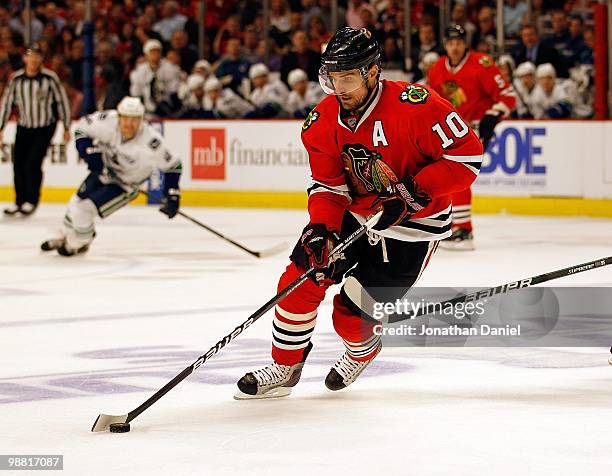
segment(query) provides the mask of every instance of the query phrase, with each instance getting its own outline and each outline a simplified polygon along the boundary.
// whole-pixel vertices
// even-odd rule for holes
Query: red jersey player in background
[[[328,96],[316,106],[302,126],[302,140],[308,153],[312,177],[308,201],[309,222],[293,250],[290,263],[280,278],[278,288],[283,289],[312,266],[318,270],[314,278],[305,282],[276,306],[273,324],[272,364],[247,374],[239,381],[237,399],[285,396],[298,381],[304,362],[312,347],[311,340],[319,306],[329,286],[347,279],[333,301],[333,325],[347,349],[327,375],[325,383],[330,390],[339,390],[351,384],[381,350],[381,337],[375,333],[374,311],[361,303],[360,292],[365,289],[378,302],[396,302],[417,281],[441,239],[451,235],[450,194],[466,189],[474,181],[481,166],[483,150],[481,142],[448,101],[423,86],[380,79],[380,47],[367,29],[342,28],[332,37],[322,57],[320,82]],[[383,214],[367,235],[345,251],[343,257],[330,263],[330,251],[382,207]]]
[[[466,33],[462,26],[457,25],[448,28],[446,32],[445,47],[447,55],[440,58],[428,72],[428,83],[431,88],[450,101],[464,119],[477,129],[485,151],[493,135],[494,129],[498,122],[509,115],[515,105],[516,100],[515,93],[511,85],[505,81],[499,69],[489,55],[467,50]],[[447,249],[474,250],[471,216],[471,206],[472,196],[470,187],[452,195],[453,234],[441,244]],[[440,133],[443,140],[446,138]]]

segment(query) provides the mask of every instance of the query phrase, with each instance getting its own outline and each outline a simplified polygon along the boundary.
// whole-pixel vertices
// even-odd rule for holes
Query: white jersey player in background
[[[78,123],[75,130],[76,147],[81,158],[87,163],[90,173],[70,201],[64,219],[60,237],[46,241],[40,246],[43,251],[57,250],[61,256],[71,256],[86,252],[95,235],[94,222],[96,215],[104,218],[126,205],[137,196],[140,185],[147,180],[156,169],[163,171],[163,204],[160,210],[170,218],[175,217],[179,207],[179,181],[181,170],[180,159],[171,154],[166,147],[162,136],[143,120],[145,109],[139,98],[125,97],[119,104],[116,110],[98,112],[82,118]]]
[[[249,70],[249,77],[254,85],[249,97],[250,102],[256,107],[260,109],[263,117],[274,117],[284,112],[286,102],[289,95],[289,91],[286,85],[279,79],[271,79],[268,67],[262,63],[258,63],[251,66]],[[266,111],[262,110],[266,107]]]
[[[310,112],[326,95],[318,83],[308,81],[308,76],[304,70],[297,68],[289,72],[287,81],[292,90],[291,91],[286,102],[286,109],[290,116],[298,118],[306,118]]]

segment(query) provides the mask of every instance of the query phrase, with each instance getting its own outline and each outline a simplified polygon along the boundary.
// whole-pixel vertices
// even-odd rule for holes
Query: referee
[[[43,67],[43,55],[38,45],[34,44],[27,49],[24,58],[25,67],[15,72],[6,88],[0,103],[0,143],[2,143],[4,129],[12,111],[13,105],[17,107],[19,116],[15,141],[13,159],[14,181],[16,199],[14,205],[4,210],[4,214],[10,216],[22,215],[27,216],[34,212],[39,202],[43,174],[42,163],[56,128],[58,118],[64,123],[64,142],[70,140],[70,109],[67,95],[56,74],[52,71]]]

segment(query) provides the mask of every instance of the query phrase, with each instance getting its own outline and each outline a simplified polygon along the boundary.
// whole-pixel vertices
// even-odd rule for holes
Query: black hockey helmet
[[[456,24],[448,27],[445,32],[445,40],[456,39],[461,39],[466,42],[466,30],[460,25]]]
[[[370,31],[365,28],[357,29],[345,27],[340,29],[333,35],[321,57],[321,66],[319,72],[319,76],[322,87],[327,94],[333,94],[333,87],[327,73],[334,72],[347,71],[356,69],[360,70],[361,76],[365,79],[372,65],[378,65],[380,71],[382,54],[380,46]]]

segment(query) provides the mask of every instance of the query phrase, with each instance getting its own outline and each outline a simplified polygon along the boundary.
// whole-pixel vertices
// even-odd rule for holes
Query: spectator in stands
[[[287,99],[285,108],[289,115],[296,118],[305,118],[316,105],[324,98],[325,94],[319,84],[308,80],[306,72],[300,69],[293,69],[288,76],[288,81],[291,91]]]
[[[536,66],[545,63],[558,64],[558,56],[556,51],[541,41],[535,28],[532,24],[525,24],[521,29],[521,41],[515,47],[512,52],[512,56],[517,64],[529,61],[535,64]]]
[[[134,69],[130,75],[130,95],[141,98],[145,107],[146,113],[153,116],[156,112],[157,106],[171,94],[177,92],[180,79],[180,69],[162,57],[162,44],[157,40],[148,40],[143,49],[146,59]]]
[[[570,68],[575,66],[581,63],[581,58],[585,49],[588,48],[585,42],[583,34],[583,19],[578,15],[572,15],[569,19],[568,32],[569,30],[569,39],[566,46],[567,54],[570,64]]]
[[[128,88],[124,86],[124,83],[113,76],[113,71],[109,69],[105,69],[95,78],[96,84],[96,98],[97,110],[102,110],[115,109],[123,97],[128,96]]]
[[[331,0],[318,0],[318,4],[321,10],[321,16],[324,20],[326,24],[326,29],[331,32],[331,21],[332,15]],[[342,4],[338,4],[337,9],[338,29],[346,26],[346,10]]]
[[[23,9],[18,17],[14,17],[9,21],[9,25],[12,30],[17,33],[23,38],[25,38],[26,34],[27,10]],[[42,37],[43,28],[43,24],[36,16],[32,15],[31,20],[31,42],[38,42]]]
[[[307,73],[309,80],[314,81],[318,81],[318,72],[320,65],[320,53],[316,52],[309,48],[308,39],[306,33],[302,30],[298,30],[292,34],[292,51],[283,56],[281,64],[281,77],[282,81],[287,82],[289,72],[294,69],[299,68],[303,70]]]
[[[205,95],[204,104],[206,109],[212,111],[216,117],[225,118],[241,118],[254,111],[254,106],[235,93],[234,91],[228,88],[224,88],[220,80],[213,75],[206,80],[204,87]]]
[[[593,65],[594,63],[593,50],[594,52],[594,33],[593,28],[589,27],[584,29],[583,36],[584,37],[585,47],[581,53],[579,59],[579,63],[583,65]]]
[[[100,74],[103,69],[107,69],[112,75],[114,81],[121,81],[123,78],[123,66],[113,54],[113,50],[111,44],[103,40],[97,47],[95,51],[95,70],[96,74]]]
[[[300,0],[302,25],[301,28],[307,30],[310,28],[311,23],[313,16],[320,16],[323,14],[320,6],[318,5],[316,0]],[[323,28],[326,29],[326,27]]]
[[[536,85],[536,68],[534,64],[530,62],[526,62],[519,64],[514,73],[514,79],[512,83],[516,93],[517,98],[515,110],[513,112],[514,117],[522,119],[529,119],[533,118],[532,94]]]
[[[83,1],[76,1],[69,12],[70,16],[70,23],[77,37],[82,36],[83,25],[84,25],[86,15],[85,4]]]
[[[77,38],[73,43],[68,57],[66,63],[71,72],[71,77],[74,85],[77,89],[81,89],[82,74],[84,47],[83,41]]]
[[[287,86],[281,81],[277,79],[275,80],[271,79],[269,73],[267,66],[262,63],[258,63],[251,66],[249,72],[249,77],[253,85],[249,98],[250,101],[259,111],[258,117],[264,118],[281,116],[284,111],[289,92]]]
[[[160,43],[163,41],[161,35],[152,29],[152,22],[149,16],[145,15],[140,15],[136,20],[136,27],[134,31],[134,35],[138,40],[140,44],[140,50],[149,39],[157,39]]]
[[[572,97],[575,91],[570,80],[557,81],[556,74],[554,66],[549,63],[539,64],[536,70],[537,85],[533,92],[532,97],[533,114],[535,119],[558,119],[570,117],[572,111],[573,103]]]
[[[526,4],[523,0],[505,0],[503,9],[504,31],[506,37],[512,38],[518,35],[523,18],[528,11],[528,8]]]
[[[569,46],[571,36],[569,31],[566,13],[561,10],[556,10],[551,13],[552,27],[552,33],[542,38],[542,42],[558,53],[558,58],[554,65],[558,76],[567,78],[569,69],[573,66],[574,58],[574,53]]]
[[[44,8],[43,13],[45,22],[43,23],[47,24],[52,23],[56,31],[60,31],[66,24],[66,20],[59,15],[58,10],[56,3],[52,2],[46,2]]]
[[[413,47],[412,62],[412,67],[411,72],[415,78],[422,77],[422,71],[419,70],[419,64],[422,62],[425,55],[430,52],[435,52],[439,54],[443,54],[443,51],[436,39],[433,23],[423,23],[419,26],[418,33],[418,42],[415,49]]]
[[[164,41],[169,42],[174,31],[181,29],[183,29],[187,20],[187,17],[178,11],[178,3],[173,0],[166,0],[162,7],[161,16],[162,18],[154,24],[153,29],[155,31],[161,36]]]
[[[244,28],[243,45],[243,53],[246,60],[251,64],[259,62],[260,58],[258,57],[257,48],[259,39],[255,25],[251,24],[252,25],[248,25]]]
[[[365,9],[370,11],[372,18],[377,18],[377,12],[375,8],[364,0],[349,0],[348,4],[348,8],[346,12],[346,23],[348,27],[355,28],[363,28],[366,26],[361,15],[361,11]]]
[[[396,39],[390,36],[385,39],[383,43],[382,60],[382,66],[383,70],[403,70],[404,66],[404,61]]]
[[[216,75],[221,81],[223,85],[229,87],[235,91],[241,86],[242,82],[248,76],[249,62],[241,55],[241,41],[237,38],[230,38],[227,42],[226,54],[220,62],[216,71]]]
[[[228,44],[231,39],[240,39],[241,35],[240,26],[240,17],[233,15],[227,19],[223,25],[218,31],[215,37],[213,45],[213,50],[218,56],[223,57],[227,52]]]
[[[472,39],[472,49],[489,54],[493,54],[496,50],[496,37],[497,33],[494,20],[493,10],[490,7],[486,6],[480,9],[478,13],[478,28]]]
[[[277,30],[282,33],[288,32],[291,28],[290,17],[290,11],[286,0],[271,0],[270,5],[270,23],[271,27]]]
[[[466,32],[466,43],[471,46],[473,37],[477,29],[473,23],[467,19],[466,12],[466,8],[464,4],[460,2],[456,2],[451,11],[451,24],[454,24],[462,26]]]
[[[308,34],[310,41],[310,48],[314,51],[320,53],[322,52],[322,45],[327,43],[331,37],[331,33],[327,29],[322,17],[318,15],[313,15],[310,20],[309,25]]]
[[[172,34],[170,43],[171,51],[175,51],[179,58],[179,65],[182,70],[189,73],[198,59],[198,54],[194,47],[188,44],[188,37],[184,30],[175,30]]]

